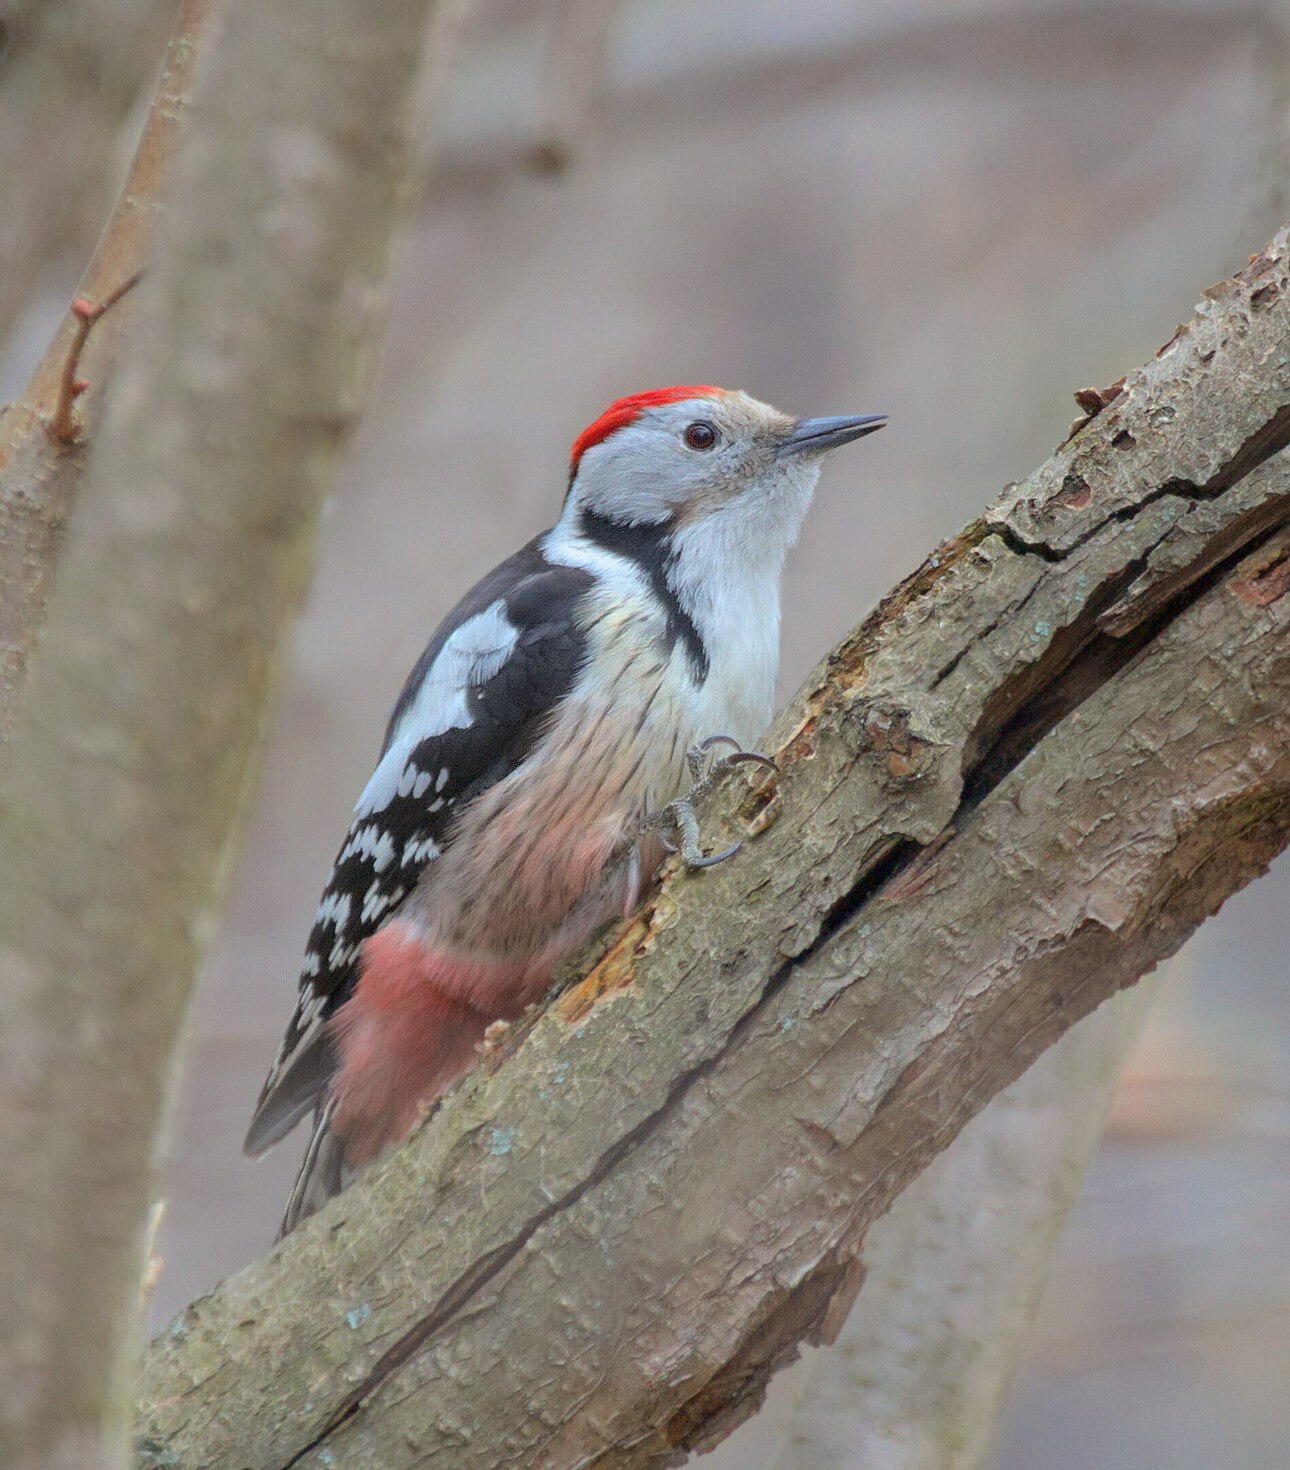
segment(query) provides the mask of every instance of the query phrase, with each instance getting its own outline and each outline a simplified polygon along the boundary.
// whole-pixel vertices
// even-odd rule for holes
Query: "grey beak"
[[[874,432],[883,427],[886,421],[886,415],[866,415],[810,418],[799,420],[779,446],[778,457],[784,457],[797,454],[827,451]]]

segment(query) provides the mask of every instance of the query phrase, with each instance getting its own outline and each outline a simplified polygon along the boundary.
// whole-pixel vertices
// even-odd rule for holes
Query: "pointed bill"
[[[823,452],[840,446],[878,430],[886,424],[886,415],[873,415],[823,417],[802,419],[797,422],[781,444],[778,453],[780,458],[798,454]]]

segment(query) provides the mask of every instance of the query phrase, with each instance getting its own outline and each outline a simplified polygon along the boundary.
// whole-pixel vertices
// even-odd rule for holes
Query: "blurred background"
[[[1238,268],[1288,214],[1290,62],[1278,7],[1231,3],[1051,0],[592,0],[536,6],[506,0],[450,1],[438,23],[453,60],[426,77],[420,192],[395,272],[392,325],[372,404],[334,500],[227,915],[194,1010],[172,1156],[154,1323],[268,1246],[300,1149],[295,1138],[254,1167],[240,1157],[240,1137],[292,1003],[301,949],[327,867],[376,753],[388,707],[434,625],[469,583],[557,514],[569,439],[615,395],[679,380],[724,383],[803,414],[886,411],[891,426],[833,464],[786,579],[782,697],[787,698],[820,655],[935,544],[1050,453],[1076,414],[1072,390],[1110,383],[1165,341],[1208,283]],[[1290,864],[1284,861],[1213,920],[1172,965],[1069,1227],[990,1470],[1282,1470],[1290,1460],[1290,988],[1285,984]],[[16,315],[0,367],[0,398],[14,393],[62,313],[133,140],[134,116],[76,197],[61,237]],[[783,1392],[721,1452],[729,1466],[768,1466]]]

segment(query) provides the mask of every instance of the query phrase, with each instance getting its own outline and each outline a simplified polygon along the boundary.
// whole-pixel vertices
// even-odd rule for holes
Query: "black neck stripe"
[[[696,683],[703,684],[709,671],[709,657],[701,636],[691,616],[681,603],[667,575],[671,559],[667,523],[623,524],[582,506],[579,513],[579,529],[588,540],[604,549],[633,561],[648,578],[653,591],[666,611],[668,644],[682,643]]]

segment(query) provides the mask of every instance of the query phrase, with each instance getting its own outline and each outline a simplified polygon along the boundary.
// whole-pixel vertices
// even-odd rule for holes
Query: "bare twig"
[[[45,426],[57,415],[68,363],[83,325],[73,316],[59,329],[19,398],[0,413],[0,743],[8,736],[29,656],[42,620],[52,575],[83,474],[84,458],[52,439]],[[212,0],[182,0],[164,65],[132,163],[110,219],[77,290],[80,300],[99,301],[143,268],[164,182],[178,138],[194,62]],[[105,385],[128,309],[111,314],[80,347],[93,384],[78,398],[80,433],[91,433],[100,411]]]
[[[95,305],[80,295],[73,299],[69,310],[76,322],[75,333],[68,347],[60,379],[58,396],[53,413],[45,428],[54,440],[66,446],[76,441],[77,427],[73,410],[74,401],[90,386],[88,380],[77,376],[81,355],[91,331],[98,321],[138,283],[144,274],[140,268]]]
[[[98,227],[118,183],[117,140],[140,94],[150,83],[176,8],[175,0],[59,0],[59,4],[23,5],[6,23],[0,14],[7,46],[0,51],[0,177],[4,182],[4,202],[0,214],[0,341],[4,340],[23,305],[59,248],[76,243],[85,227]]]

